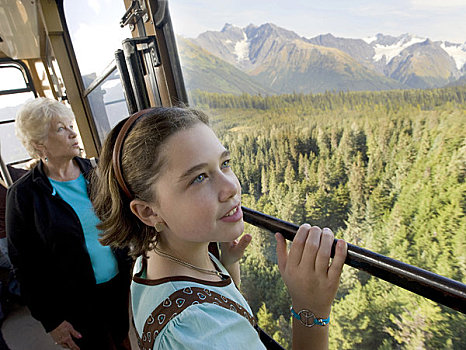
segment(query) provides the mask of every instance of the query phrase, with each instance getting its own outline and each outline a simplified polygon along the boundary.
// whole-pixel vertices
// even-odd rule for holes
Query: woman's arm
[[[14,190],[8,192],[7,198],[6,217],[6,230],[8,238],[9,248],[9,256],[14,268],[16,276],[20,284],[22,298],[28,306],[34,318],[40,320],[47,332],[54,329],[64,321],[60,311],[62,305],[57,305],[59,302],[59,292],[56,288],[56,284],[53,274],[54,268],[51,263],[49,255],[46,250],[45,243],[40,237],[35,224],[34,209],[30,198],[23,198]]]
[[[334,236],[331,230],[326,227],[322,230],[318,227],[305,224],[299,228],[288,254],[285,240],[281,234],[276,233],[278,263],[281,274],[291,296],[293,309],[297,314],[302,310],[307,310],[320,319],[327,319],[330,315],[331,305],[338,289],[340,277],[346,256],[347,245],[343,240],[339,240],[336,249],[334,258],[330,263],[330,255]],[[328,325],[315,325],[309,328],[293,316],[293,349],[328,349]],[[304,311],[301,316],[305,324],[304,316],[308,311]],[[315,318],[308,319],[312,322]]]

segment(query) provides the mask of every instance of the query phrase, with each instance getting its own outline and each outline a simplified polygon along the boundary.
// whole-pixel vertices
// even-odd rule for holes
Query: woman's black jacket
[[[88,313],[92,314],[90,307],[94,295],[96,283],[81,224],[76,213],[53,189],[44,171],[42,161],[36,167],[10,187],[7,194],[6,227],[9,246],[9,255],[20,283],[21,295],[31,312],[32,316],[40,321],[48,333],[65,320],[70,321],[70,316]],[[130,259],[126,253],[120,250],[113,250],[118,262],[120,273],[128,277],[128,286],[130,279]],[[90,160],[76,157],[76,161],[88,183],[92,168]]]

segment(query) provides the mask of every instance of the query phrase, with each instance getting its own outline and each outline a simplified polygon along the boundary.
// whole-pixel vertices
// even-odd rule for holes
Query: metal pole
[[[133,114],[137,112],[137,106],[135,97],[133,89],[131,85],[130,75],[129,74],[124,55],[123,50],[120,49],[115,52],[115,60],[118,70],[120,74],[120,79],[124,93],[127,106],[129,114]]]
[[[348,243],[348,251],[345,263],[351,266],[422,296],[466,314],[466,285],[462,283],[431,272],[402,262],[370,251]],[[253,210],[245,207],[242,207],[245,222],[273,232],[280,232],[286,239],[291,240],[293,239],[299,226],[262,213]],[[335,239],[332,251],[333,258],[336,241]]]
[[[13,184],[13,182],[7,167],[5,164],[1,155],[1,143],[0,145],[0,171],[3,179],[8,188],[9,187]]]

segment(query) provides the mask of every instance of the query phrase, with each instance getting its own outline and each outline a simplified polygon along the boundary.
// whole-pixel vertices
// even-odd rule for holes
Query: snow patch
[[[412,36],[411,40],[407,41],[403,39],[392,45],[386,45],[376,44],[374,47],[375,51],[375,55],[374,55],[372,60],[377,61],[381,60],[385,55],[386,59],[386,63],[390,62],[393,58],[400,54],[401,51],[410,46],[414,44],[422,42],[426,40],[425,38],[413,37]]]
[[[371,36],[373,37],[368,37],[361,39],[364,41],[368,44],[370,44],[378,39],[377,38],[376,36],[375,36]]]
[[[235,44],[234,53],[236,54],[237,58],[237,62],[239,62],[250,59],[249,58],[249,43],[246,35],[243,30],[243,40],[239,41]]]
[[[445,42],[442,42],[441,47],[444,50],[453,58],[456,64],[457,69],[461,69],[466,63],[466,42],[462,44],[453,44],[445,45]]]

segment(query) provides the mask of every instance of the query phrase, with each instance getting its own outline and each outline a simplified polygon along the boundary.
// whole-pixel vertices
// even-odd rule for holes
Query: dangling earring
[[[159,233],[164,229],[164,224],[161,222],[157,222],[154,227],[155,227],[156,232]]]

